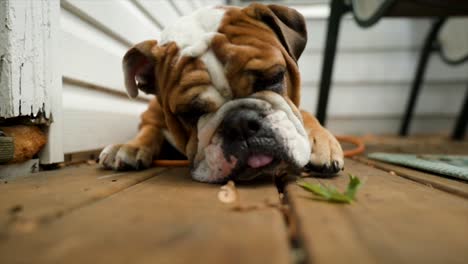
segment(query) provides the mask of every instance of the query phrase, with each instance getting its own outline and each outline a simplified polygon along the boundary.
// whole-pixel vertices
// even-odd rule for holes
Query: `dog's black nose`
[[[257,133],[261,128],[261,122],[262,118],[260,114],[256,111],[249,109],[237,109],[237,110],[229,112],[224,119],[222,125],[222,132],[224,136],[232,140],[247,139],[257,134]]]

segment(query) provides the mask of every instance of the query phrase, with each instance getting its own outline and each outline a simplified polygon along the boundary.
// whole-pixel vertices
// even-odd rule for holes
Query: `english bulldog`
[[[304,17],[292,8],[254,3],[244,8],[226,6],[203,8],[188,16],[181,17],[178,21],[164,30],[159,41],[153,40],[144,41],[131,48],[123,57],[123,69],[126,89],[130,97],[137,97],[139,90],[155,95],[142,115],[138,135],[129,142],[107,146],[100,154],[100,164],[105,168],[117,170],[138,170],[150,167],[154,158],[158,157],[164,140],[168,141],[190,161],[192,178],[200,182],[219,183],[229,180],[248,180],[264,174],[274,174],[280,171],[311,171],[328,175],[335,174],[344,167],[343,151],[335,137],[328,131],[310,114],[298,109],[300,101],[300,76],[297,62],[306,45],[307,35]]]

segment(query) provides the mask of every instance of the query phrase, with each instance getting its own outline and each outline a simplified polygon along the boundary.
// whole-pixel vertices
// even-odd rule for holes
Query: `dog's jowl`
[[[304,18],[294,9],[273,5],[252,4],[244,8],[224,6],[200,9],[191,15],[180,18],[178,22],[162,31],[161,40],[150,40],[139,43],[128,51],[123,59],[123,69],[127,91],[131,97],[136,97],[139,90],[155,95],[148,108],[142,115],[138,135],[131,141],[106,147],[100,155],[100,164],[106,168],[118,170],[145,169],[149,167],[153,159],[160,157],[162,142],[167,141],[191,161],[191,172],[194,179],[205,182],[224,182],[228,180],[248,180],[260,175],[270,174],[275,175],[281,172],[306,170],[326,174],[334,174],[343,168],[343,153],[338,141],[309,114],[299,110],[300,96],[300,77],[297,62],[306,45],[307,35]]]

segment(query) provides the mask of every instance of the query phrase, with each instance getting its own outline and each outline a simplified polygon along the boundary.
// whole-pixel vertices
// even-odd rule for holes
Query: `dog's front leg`
[[[153,98],[150,103],[148,109],[141,115],[141,122],[137,136],[133,139],[124,144],[115,144],[107,146],[100,154],[99,161],[100,165],[105,168],[117,170],[138,170],[150,167],[152,162],[153,158],[159,154],[163,141],[163,135],[162,131],[165,127],[163,113],[159,104],[156,98]]]
[[[308,134],[311,147],[311,158],[309,164],[306,165],[305,172],[313,172],[328,175],[333,175],[343,169],[344,165],[344,160],[343,151],[340,144],[337,140],[328,130],[321,126],[317,119],[309,113],[304,111],[301,111],[306,131]]]

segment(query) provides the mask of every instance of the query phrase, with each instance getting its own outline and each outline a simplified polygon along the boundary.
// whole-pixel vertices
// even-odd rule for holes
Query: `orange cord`
[[[336,136],[337,139],[342,142],[347,142],[355,145],[356,147],[352,149],[344,151],[344,156],[346,157],[350,157],[361,154],[362,153],[365,151],[365,146],[364,142],[360,139],[356,137],[348,136]]]
[[[153,165],[160,167],[182,167],[189,166],[189,161],[187,160],[155,160],[153,163]]]
[[[350,150],[348,150],[344,151],[344,156],[346,157],[350,157],[363,153],[365,149],[365,146],[363,141],[355,137],[349,136],[336,136],[337,139],[342,142],[347,142],[355,145],[356,147]],[[184,167],[189,166],[189,161],[187,160],[155,160],[153,163],[154,166],[163,167]]]

